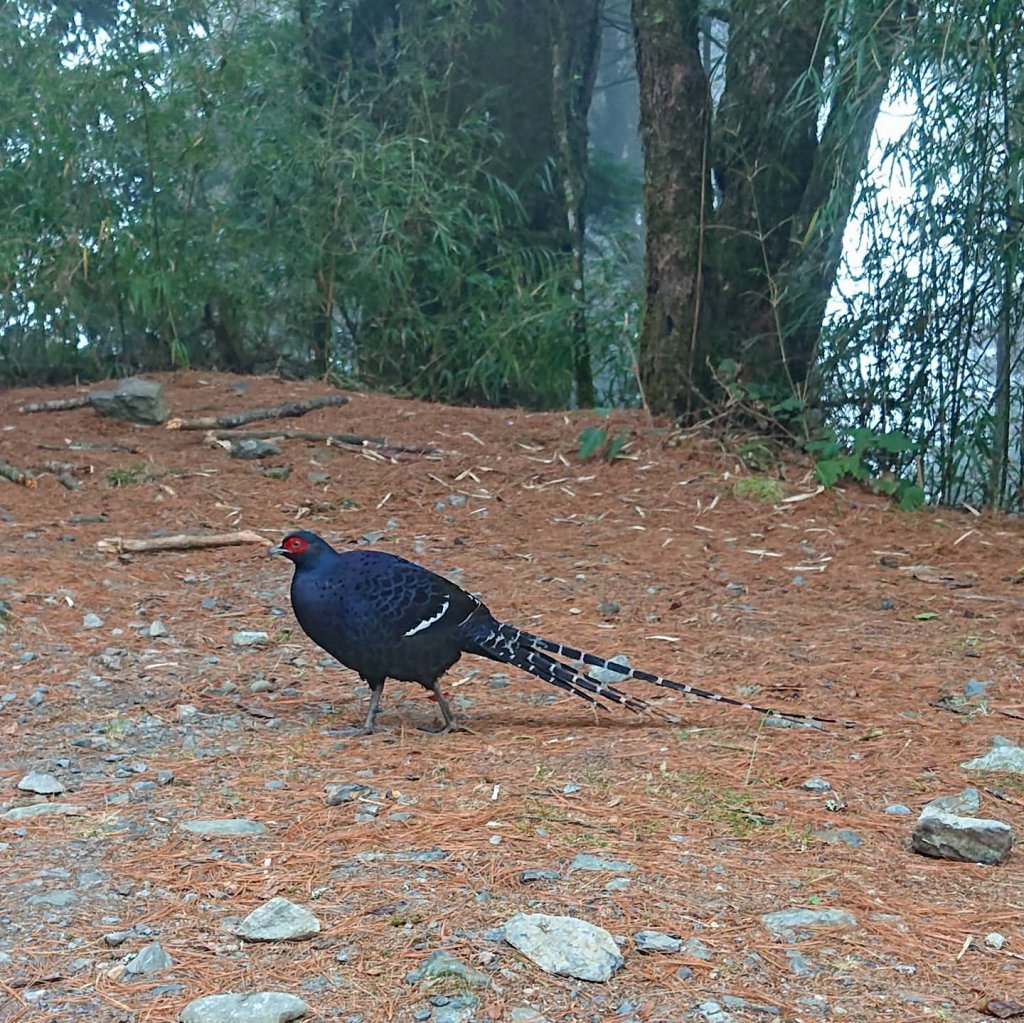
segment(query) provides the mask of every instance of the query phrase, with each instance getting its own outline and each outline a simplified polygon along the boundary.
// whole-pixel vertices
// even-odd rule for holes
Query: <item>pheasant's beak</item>
[[[276,544],[269,548],[267,552],[267,556],[278,555],[286,555],[286,551],[281,544]]]

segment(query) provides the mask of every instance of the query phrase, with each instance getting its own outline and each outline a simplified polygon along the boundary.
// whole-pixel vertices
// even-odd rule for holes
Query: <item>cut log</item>
[[[259,420],[292,417],[298,417],[320,408],[341,406],[349,401],[348,397],[341,395],[327,395],[320,397],[288,403],[276,407],[250,410],[236,413],[212,417],[200,417],[191,419],[173,418],[167,421],[165,428],[175,430],[205,430],[222,428],[229,429]]]
[[[136,539],[121,537],[104,538],[96,543],[98,550],[119,553],[138,553],[160,551],[178,551],[254,543],[267,544],[271,542],[255,531],[244,530],[225,534],[183,534],[160,537]]]
[[[37,487],[37,482],[32,473],[28,470],[19,468],[4,461],[0,461],[0,477],[4,477],[14,483],[33,489]]]
[[[19,413],[31,413],[69,410],[79,408],[90,404],[90,394],[83,394],[68,398],[47,400],[28,403],[19,407]]]

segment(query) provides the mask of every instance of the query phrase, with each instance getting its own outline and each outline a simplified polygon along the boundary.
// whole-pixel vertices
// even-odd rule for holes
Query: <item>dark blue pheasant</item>
[[[361,733],[373,732],[386,679],[417,682],[433,694],[444,718],[443,733],[457,728],[457,722],[439,686],[440,677],[467,652],[515,666],[558,688],[606,710],[600,699],[667,720],[677,720],[657,708],[587,674],[578,664],[596,666],[668,689],[804,723],[834,723],[830,720],[772,710],[628,667],[539,637],[497,620],[483,603],[450,581],[414,563],[387,553],[363,549],[339,554],[321,536],[297,530],[269,551],[289,558],[295,567],[290,590],[293,609],[301,628],[317,644],[370,685],[370,704]],[[576,667],[556,658],[578,662]]]

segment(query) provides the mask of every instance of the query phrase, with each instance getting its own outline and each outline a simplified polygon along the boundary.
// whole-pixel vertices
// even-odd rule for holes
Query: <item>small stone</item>
[[[910,808],[903,804],[891,804],[885,808],[884,813],[891,815],[905,816],[911,814],[912,812]]]
[[[778,937],[789,938],[796,932],[821,928],[838,929],[847,929],[859,927],[856,917],[846,911],[834,909],[790,909],[771,912],[761,916],[762,921],[770,932]]]
[[[561,874],[555,870],[543,868],[529,868],[520,872],[520,880],[524,883],[529,883],[544,880],[556,881],[561,879]]]
[[[320,932],[321,926],[319,920],[305,908],[281,897],[274,897],[245,917],[235,931],[238,936],[251,941],[291,941],[306,940],[313,937]]]
[[[593,666],[587,666],[587,671],[590,677],[603,684],[612,684],[622,682],[629,676],[611,669]],[[631,667],[631,662],[627,654],[619,653],[608,659],[611,663],[620,664],[626,667]]]
[[[59,908],[65,908],[75,904],[79,901],[79,895],[71,889],[59,889],[54,891],[41,893],[27,898],[27,905],[44,905]]]
[[[812,776],[803,782],[799,787],[803,790],[813,792],[822,793],[831,791],[832,786],[827,780],[819,776]]]
[[[263,644],[269,641],[269,636],[266,632],[257,630],[238,630],[232,636],[231,642],[234,646],[241,647],[245,647]]]
[[[180,1023],[289,1023],[304,1016],[308,1010],[307,1004],[297,997],[287,993],[267,991],[241,994],[227,993],[202,997],[188,1004],[179,1015]]]
[[[678,937],[673,936],[654,930],[646,930],[635,933],[634,938],[636,949],[641,952],[652,953],[676,953],[682,948],[682,940]]]
[[[862,839],[856,832],[851,829],[822,829],[813,832],[813,837],[822,842],[830,844],[845,844],[855,848],[862,844]]]
[[[160,786],[166,786],[173,783],[175,776],[174,771],[167,769],[162,769],[157,772],[156,782]]]
[[[598,605],[597,610],[599,613],[609,615],[615,615],[619,613],[621,609],[619,603],[612,601],[607,601]]]
[[[985,936],[984,941],[985,945],[996,950],[1000,950],[1004,948],[1007,942],[1005,936],[998,932],[991,932]]]
[[[262,458],[275,456],[281,453],[280,447],[276,444],[267,440],[246,438],[233,442],[229,454],[234,458],[244,460],[257,460]]]
[[[587,853],[579,853],[569,867],[570,873],[578,870],[593,871],[613,871],[619,873],[629,873],[635,871],[635,866],[627,861],[611,860]]]
[[[695,1010],[706,1023],[737,1023],[736,1017],[729,1013],[717,1001],[709,1000],[696,1005]]]
[[[89,613],[83,616],[83,627],[89,629],[94,629],[103,627],[104,621],[100,616],[94,613]]]
[[[358,783],[350,783],[346,784],[329,784],[324,786],[325,796],[324,801],[326,806],[333,806],[355,801],[370,795],[374,792],[369,786]]]
[[[1002,821],[981,818],[965,817],[941,811],[933,811],[919,819],[911,835],[911,847],[913,851],[934,858],[991,865],[998,865],[1006,861],[1012,848],[1014,838],[1012,828]]]
[[[103,942],[109,947],[113,948],[118,947],[128,940],[133,936],[133,932],[129,930],[110,932],[103,935]]]
[[[20,790],[42,795],[51,795],[63,793],[65,789],[62,783],[52,775],[44,772],[30,772],[19,781],[17,786]]]
[[[130,975],[148,975],[164,971],[173,968],[173,961],[157,940],[145,946],[130,960],[125,964],[123,972]]]
[[[467,965],[446,950],[435,950],[421,965],[406,974],[405,981],[408,985],[448,977],[456,978],[466,984],[475,987],[486,987],[490,982],[488,975]]]
[[[40,803],[27,806],[13,808],[0,815],[0,819],[12,821],[30,820],[37,817],[66,815],[71,816],[83,816],[87,811],[86,806],[61,803]]]
[[[262,835],[266,830],[265,826],[258,822],[243,818],[230,818],[226,819],[217,819],[195,820],[181,824],[182,829],[195,834],[220,836],[225,837]]]
[[[697,938],[692,937],[686,940],[683,951],[689,956],[704,961],[709,961],[713,958],[713,954],[701,940]]]
[[[162,620],[157,619],[150,624],[147,631],[148,636],[155,638],[163,637],[168,635],[169,631]]]
[[[550,1023],[539,1011],[532,1007],[528,1006],[514,1006],[509,1011],[509,1023]]]
[[[814,976],[820,972],[820,967],[812,963],[805,958],[799,950],[790,948],[785,950],[785,954],[791,970],[796,976],[805,977]]]
[[[504,924],[504,939],[544,971],[553,974],[594,982],[606,982],[623,965],[624,961],[614,940],[607,931],[588,922],[571,917],[542,914],[518,914]]]

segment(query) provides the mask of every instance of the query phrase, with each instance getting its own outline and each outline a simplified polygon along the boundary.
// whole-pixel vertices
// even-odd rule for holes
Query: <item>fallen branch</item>
[[[209,435],[214,441],[243,439],[286,440],[292,439],[326,443],[333,446],[346,447],[350,449],[370,448],[386,452],[396,452],[423,455],[441,455],[444,451],[434,446],[414,445],[388,441],[385,437],[350,434],[332,434],[303,431],[259,430],[212,430]]]
[[[259,420],[302,416],[311,411],[326,407],[334,407],[346,404],[349,400],[345,395],[328,395],[301,401],[293,402],[270,408],[257,409],[213,417],[202,417],[191,419],[171,418],[166,424],[166,428],[172,430],[206,430],[220,428],[232,428]]]
[[[0,477],[4,477],[12,482],[26,487],[30,489],[36,488],[37,482],[31,472],[14,466],[4,461],[0,461]]]
[[[91,398],[89,394],[82,394],[70,398],[54,399],[28,403],[19,408],[19,413],[29,413],[70,410],[86,406],[90,403]]]
[[[96,543],[98,550],[119,553],[129,552],[133,553],[186,550],[254,543],[267,544],[269,540],[254,531],[245,530],[230,533],[199,535],[183,534],[145,539],[133,539],[121,537],[104,538]]]
[[[37,445],[41,450],[62,451],[76,451],[97,450],[138,454],[143,454],[143,448],[138,445],[129,445],[116,443],[69,442],[62,445],[48,444],[41,444]]]

